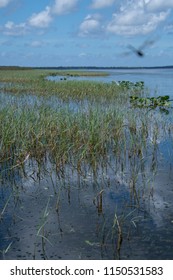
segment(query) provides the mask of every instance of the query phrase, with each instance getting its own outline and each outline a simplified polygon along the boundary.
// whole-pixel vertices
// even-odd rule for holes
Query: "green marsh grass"
[[[83,165],[88,163],[95,173],[100,164],[108,162],[112,156],[120,160],[125,165],[134,160],[139,163],[146,154],[149,144],[148,140],[152,129],[154,143],[162,132],[155,128],[160,126],[157,117],[151,113],[146,114],[141,110],[131,108],[129,98],[132,93],[132,89],[119,86],[115,83],[103,83],[84,81],[70,81],[54,82],[46,80],[45,77],[56,72],[36,70],[8,70],[0,72],[0,81],[7,83],[2,89],[1,99],[2,105],[0,109],[0,139],[1,151],[0,149],[1,162],[11,158],[13,162],[13,167],[17,166],[24,165],[26,158],[35,159],[39,162],[44,160],[48,156],[52,162],[56,163],[57,170],[68,164],[81,171]]]
[[[149,111],[145,108],[132,108],[129,97],[133,94],[141,96],[146,95],[143,86],[131,86],[123,84],[82,81],[68,81],[52,82],[45,78],[50,75],[57,75],[57,71],[39,70],[8,70],[0,72],[0,83],[2,83],[0,97],[0,169],[5,165],[6,174],[10,174],[16,170],[20,169],[24,172],[30,166],[31,170],[37,166],[37,177],[40,178],[42,171],[47,169],[48,162],[52,169],[50,174],[56,172],[61,188],[57,189],[51,176],[55,196],[57,196],[54,208],[59,214],[61,210],[61,192],[64,186],[68,191],[68,198],[70,202],[70,188],[73,177],[78,178],[79,186],[81,177],[85,185],[88,181],[97,187],[95,202],[99,216],[103,215],[105,210],[104,199],[104,190],[105,184],[109,187],[109,183],[105,183],[103,173],[107,173],[109,169],[113,169],[115,174],[119,173],[126,176],[131,199],[129,203],[136,209],[140,208],[140,203],[145,196],[146,181],[149,182],[148,174],[155,175],[157,167],[158,142],[167,137],[172,137],[173,129],[170,116],[163,116],[161,112]],[[122,243],[123,228],[124,224],[121,220],[121,215],[116,213],[111,231],[114,238],[119,256]],[[49,213],[48,209],[50,200],[48,201],[36,236],[42,239],[42,248],[45,253],[45,245],[49,241],[45,227]],[[103,185],[99,186],[98,179],[104,181]]]

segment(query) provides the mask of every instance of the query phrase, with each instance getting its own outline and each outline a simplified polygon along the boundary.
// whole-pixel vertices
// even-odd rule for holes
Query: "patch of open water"
[[[158,169],[154,177],[151,172],[152,156],[143,171],[144,179],[140,174],[135,186],[140,201],[137,201],[131,186],[131,175],[128,169],[122,171],[117,169],[116,165],[113,161],[111,168],[101,168],[96,178],[88,167],[83,177],[69,166],[65,167],[64,175],[56,174],[51,163],[47,162],[40,174],[37,164],[27,159],[25,177],[19,170],[14,170],[13,179],[6,180],[2,175],[1,179],[0,206],[3,211],[0,232],[1,238],[0,246],[2,252],[10,245],[8,252],[1,255],[1,258],[10,259],[125,259],[173,259],[173,254],[172,250],[173,244],[172,236],[173,232],[173,192],[172,151],[172,144],[170,140],[170,143],[160,143],[160,157],[157,157]],[[119,233],[117,225],[117,220],[121,227],[122,233],[122,243],[119,251],[118,242]]]

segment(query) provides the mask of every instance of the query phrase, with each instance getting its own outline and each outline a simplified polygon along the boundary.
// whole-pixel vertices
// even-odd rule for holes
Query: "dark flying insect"
[[[140,57],[144,57],[145,54],[144,53],[143,49],[148,46],[153,45],[155,41],[153,40],[147,40],[138,48],[133,47],[135,46],[129,45],[127,47],[138,56]],[[129,52],[125,54],[130,54],[130,52]]]

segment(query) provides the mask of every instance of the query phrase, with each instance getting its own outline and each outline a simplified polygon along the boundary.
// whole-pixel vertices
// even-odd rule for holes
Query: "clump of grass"
[[[1,149],[0,153],[2,161],[13,158],[13,166],[18,166],[24,164],[26,157],[34,158],[39,161],[44,161],[47,155],[59,166],[67,164],[71,164],[80,169],[83,163],[90,164],[95,170],[102,161],[106,163],[109,159],[109,155],[113,154],[117,157],[121,158],[125,162],[127,157],[141,159],[144,154],[147,147],[147,140],[146,136],[149,135],[149,116],[143,116],[141,117],[138,112],[138,119],[136,113],[129,115],[129,110],[126,112],[122,110],[123,106],[119,108],[114,104],[105,109],[105,107],[89,105],[86,111],[84,107],[77,111],[67,108],[52,109],[50,105],[42,104],[31,106],[25,104],[24,110],[19,106],[13,105],[3,108],[0,112],[0,133]]]
[[[116,83],[108,84],[101,83],[97,82],[81,81],[82,82],[74,81],[63,81],[59,83],[50,81],[46,79],[47,76],[52,75],[52,72],[45,70],[27,70],[23,71],[19,70],[14,71],[14,70],[4,71],[0,71],[0,82],[4,83],[1,89],[5,92],[10,92],[14,94],[20,94],[24,93],[50,97],[51,96],[55,96],[63,100],[69,101],[70,100],[83,100],[87,98],[91,100],[100,98],[101,97],[110,98],[112,99],[119,95],[121,91]],[[98,73],[89,72],[89,75],[98,75]],[[56,75],[62,73],[55,71],[54,74]],[[80,75],[86,75],[88,74],[80,72]],[[79,75],[79,72],[76,72],[76,75]]]
[[[93,71],[74,70],[57,70],[59,71],[54,71],[49,73],[50,76],[65,76],[69,77],[67,76],[76,77],[102,77],[110,75],[107,72]]]

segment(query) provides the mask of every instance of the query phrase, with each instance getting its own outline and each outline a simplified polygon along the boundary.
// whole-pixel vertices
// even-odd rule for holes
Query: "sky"
[[[0,65],[10,66],[8,65],[39,67],[79,66],[116,67],[162,66],[173,65],[173,0],[0,0]],[[138,56],[134,48],[142,50],[145,56]]]

